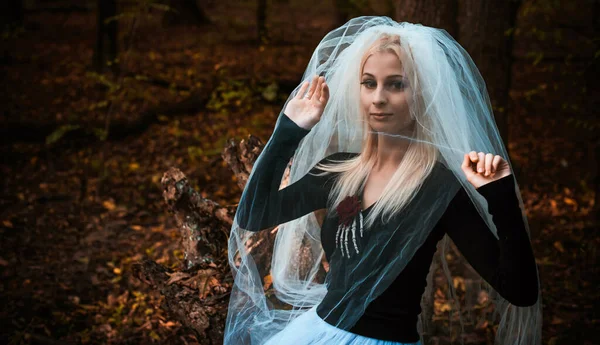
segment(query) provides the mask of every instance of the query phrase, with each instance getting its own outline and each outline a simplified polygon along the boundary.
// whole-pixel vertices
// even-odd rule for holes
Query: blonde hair
[[[392,176],[382,194],[374,204],[366,219],[364,224],[368,229],[379,216],[384,224],[409,204],[433,169],[438,158],[438,152],[436,148],[430,145],[423,144],[422,141],[431,142],[431,138],[427,134],[426,128],[430,128],[426,114],[422,110],[421,101],[417,91],[418,83],[418,76],[414,75],[409,79],[413,94],[413,102],[419,102],[411,107],[411,116],[416,120],[414,129],[412,134],[416,140],[411,142],[401,162]],[[364,185],[377,159],[378,136],[370,133],[368,121],[360,121],[364,127],[360,154],[350,159],[339,161],[331,160],[333,164],[317,164],[317,167],[326,173],[331,172],[340,172],[329,195],[328,205],[337,205],[347,196],[356,194]],[[360,69],[361,73],[368,57],[377,52],[393,52],[400,60],[402,48],[399,35],[382,34],[367,50],[361,60]],[[329,207],[328,213],[332,216],[336,207]],[[410,55],[410,49],[406,48],[405,53]]]

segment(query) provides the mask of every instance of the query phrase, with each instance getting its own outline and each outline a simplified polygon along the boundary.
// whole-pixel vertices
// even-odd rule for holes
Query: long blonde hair
[[[411,117],[415,118],[415,125],[412,135],[416,140],[410,143],[404,156],[380,197],[375,203],[365,220],[365,227],[370,227],[379,216],[384,224],[410,203],[435,165],[438,157],[438,152],[436,148],[422,143],[431,141],[425,128],[429,128],[428,119],[425,113],[414,109],[424,109],[419,106],[411,106]],[[340,172],[329,195],[328,205],[338,205],[346,196],[355,195],[363,188],[368,176],[377,160],[378,136],[370,133],[368,121],[360,121],[364,127],[360,154],[347,160],[337,161],[331,160],[333,164],[318,163],[316,167],[327,173]],[[400,59],[402,46],[398,35],[382,34],[376,42],[371,45],[361,59],[360,70],[362,71],[368,57],[377,52],[392,52]],[[410,80],[414,102],[419,102],[420,98],[416,89],[418,85],[418,79],[415,73]],[[328,214],[332,216],[336,207],[329,207]],[[409,48],[405,53],[410,53]]]

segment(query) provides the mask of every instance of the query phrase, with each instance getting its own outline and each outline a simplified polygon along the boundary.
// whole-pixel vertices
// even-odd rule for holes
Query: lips
[[[388,119],[386,118],[390,116],[393,114],[387,113],[371,113],[372,118],[379,121],[384,121]]]

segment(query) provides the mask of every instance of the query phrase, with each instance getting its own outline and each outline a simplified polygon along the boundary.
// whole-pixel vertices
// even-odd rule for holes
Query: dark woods
[[[271,133],[282,104],[297,84],[315,46],[327,31],[358,15],[386,15],[398,20],[445,28],[470,53],[486,81],[498,126],[506,142],[525,203],[542,282],[544,344],[600,344],[596,331],[597,270],[599,188],[598,91],[600,2],[591,0],[562,1],[554,0],[490,1],[458,0],[208,1],[178,0],[91,0],[87,1],[23,0],[0,3],[1,48],[0,55],[4,90],[1,94],[0,133],[3,185],[0,195],[0,251],[2,344],[220,344],[232,280],[227,263],[227,239],[236,205],[253,163]],[[448,320],[452,308],[444,298],[446,287],[440,284],[433,313],[440,325],[439,345],[455,341]],[[473,344],[490,344],[494,330],[491,324],[467,325]],[[271,289],[270,275],[264,274],[264,289]],[[466,267],[458,256],[452,265]],[[272,241],[273,235],[265,234],[264,242]]]

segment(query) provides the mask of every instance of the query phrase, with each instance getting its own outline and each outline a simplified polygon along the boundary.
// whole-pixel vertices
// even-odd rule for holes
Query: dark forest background
[[[206,0],[99,0],[95,1],[9,0],[0,3],[0,71],[3,89],[0,95],[0,147],[2,183],[0,198],[0,342],[4,344],[221,344],[231,278],[226,258],[227,225],[239,199],[251,157],[242,157],[244,144],[259,147],[268,140],[285,99],[298,83],[315,46],[328,31],[357,15],[387,15],[394,19],[444,28],[466,48],[482,72],[494,106],[496,120],[509,149],[529,219],[533,245],[541,275],[543,306],[543,344],[599,344],[598,226],[600,141],[599,126],[600,1],[590,0],[326,0]],[[434,312],[440,326],[433,338],[438,344],[457,343],[456,334],[448,331],[447,319],[453,312],[439,291]],[[494,330],[490,323],[468,325],[467,344],[490,344]],[[184,216],[188,205],[193,208],[198,239],[186,242]],[[454,283],[459,290],[467,278]]]

